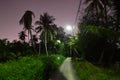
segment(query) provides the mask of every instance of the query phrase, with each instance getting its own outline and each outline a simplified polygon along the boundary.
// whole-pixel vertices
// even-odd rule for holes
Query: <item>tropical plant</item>
[[[86,0],[85,3],[86,4],[88,4],[89,2],[89,4],[86,9],[85,12],[86,10],[87,14],[91,13],[95,15],[96,16],[96,20],[99,21],[99,13],[101,10],[102,9],[103,9],[102,5],[100,1],[101,0]]]
[[[7,39],[0,39],[0,54],[5,53],[3,52],[8,52],[8,46],[7,48],[8,43],[9,43]]]
[[[47,45],[49,41],[53,39],[53,34],[52,34],[54,30],[53,31],[53,26],[55,26],[54,22],[52,22],[56,19],[54,17],[49,15],[48,13],[44,13],[43,15],[40,15],[40,17],[38,21],[37,20],[35,24],[39,25],[38,26],[36,29],[37,33],[38,33],[42,34],[40,35],[40,39],[45,43],[46,53],[48,55]]]
[[[34,47],[34,51],[35,49],[32,35],[33,26],[32,25],[32,16],[35,17],[34,13],[31,11],[27,10],[22,17],[19,22],[19,24],[24,26],[23,30],[24,28],[25,32],[27,29],[28,33],[28,39],[29,41],[29,37],[30,35],[32,42],[32,46]]]
[[[105,64],[111,63],[112,59],[113,59],[113,55],[115,55],[114,52],[115,54],[116,47],[115,43],[119,36],[119,33],[116,32],[112,30],[107,29],[94,26],[86,26],[81,32],[79,35],[79,39],[78,44],[80,45],[78,45],[82,53],[85,58],[86,59],[90,61],[96,62],[98,63],[105,62]]]
[[[116,29],[114,30],[119,31],[120,29],[120,1],[118,0],[112,0],[113,2],[114,9],[115,13],[116,23]]]
[[[104,12],[102,12],[103,14],[103,18],[102,19],[104,23],[104,26],[107,27],[108,27],[108,12],[111,10],[112,4],[110,0],[100,0],[103,6],[103,10],[100,10]]]
[[[93,25],[94,25],[108,28],[109,21],[108,20],[110,15],[111,17],[110,13],[108,16],[108,13],[111,9],[111,1],[107,0],[86,0],[85,3],[85,4],[89,4],[88,5],[85,10],[86,14],[87,13],[85,18],[89,20],[87,23],[93,23],[92,24]],[[88,24],[90,25],[92,25],[90,24]]]
[[[69,56],[75,57],[76,55],[76,57],[79,56],[77,45],[77,41],[78,37],[77,35],[75,36],[68,36],[69,40],[68,40],[67,44],[69,48],[68,51],[69,49]]]
[[[64,32],[64,28],[62,27],[58,27],[56,31],[57,33],[56,37],[55,35],[56,40],[60,40],[61,42],[65,43],[66,41],[67,36],[65,34],[67,33]]]
[[[19,39],[24,42],[25,42],[25,41],[27,34],[26,36],[25,31],[20,31],[22,32],[18,33],[19,35]]]
[[[31,44],[33,40],[34,44],[37,44],[38,40],[37,36],[36,35],[32,35],[33,39],[34,40],[30,39]]]

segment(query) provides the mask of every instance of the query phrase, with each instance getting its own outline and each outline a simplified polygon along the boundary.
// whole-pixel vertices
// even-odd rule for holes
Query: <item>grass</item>
[[[79,77],[80,77],[80,80],[120,80],[120,75],[119,77],[120,73],[120,64],[118,69],[117,66],[118,68],[118,64],[116,67],[116,65],[111,67],[112,68],[108,68],[98,67],[94,65],[89,62],[85,61],[74,61],[73,59],[73,65],[75,68]]]
[[[17,60],[12,60],[5,63],[0,63],[0,80],[47,80],[52,73],[52,71],[56,69],[62,62],[64,59],[64,57],[59,55],[53,55],[49,56],[34,56],[22,57]],[[57,58],[60,57],[60,59]]]

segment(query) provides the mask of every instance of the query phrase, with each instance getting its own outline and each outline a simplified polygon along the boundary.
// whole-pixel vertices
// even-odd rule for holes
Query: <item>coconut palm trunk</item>
[[[35,45],[34,41],[33,40],[32,32],[33,31],[29,30],[31,39],[31,43],[34,51],[36,52]]]
[[[104,18],[105,26],[107,29],[108,25],[107,27],[108,23],[108,18],[107,11],[107,7],[105,3],[104,6]]]
[[[98,63],[101,64],[104,56],[104,50],[103,50],[100,56]]]
[[[47,45],[47,33],[45,31],[45,47],[47,56],[48,56],[48,52]]]
[[[39,54],[40,56],[41,48],[41,41],[39,44]]]
[[[29,37],[29,29],[28,31],[28,44],[30,40]]]
[[[31,11],[27,10],[22,17],[19,22],[19,24],[24,26],[23,30],[24,28],[25,32],[27,29],[28,33],[28,42],[29,40],[29,35],[31,38],[32,45],[34,48],[34,52],[35,50],[35,46],[33,40],[32,33],[31,29],[32,31],[32,16],[35,17],[34,13]]]

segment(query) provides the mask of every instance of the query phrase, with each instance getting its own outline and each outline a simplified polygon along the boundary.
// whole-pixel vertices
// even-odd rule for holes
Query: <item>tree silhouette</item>
[[[88,14],[91,13],[96,15],[97,19],[98,22],[99,18],[99,13],[102,8],[103,10],[103,7],[100,1],[101,0],[86,0],[85,3],[89,3],[89,4],[86,9],[86,11]]]
[[[29,41],[29,37],[30,35],[32,42],[32,46],[34,47],[34,51],[35,49],[33,40],[32,31],[33,30],[32,26],[33,28],[32,23],[32,16],[35,17],[34,13],[31,11],[27,10],[22,17],[19,22],[19,24],[24,26],[23,30],[24,28],[25,32],[27,29],[28,33],[28,39]]]
[[[36,29],[37,33],[41,33],[40,37],[41,35],[40,39],[42,39],[43,42],[44,40],[46,51],[47,56],[48,54],[47,45],[48,41],[52,40],[53,36],[52,35],[53,28],[52,27],[56,25],[52,22],[56,19],[54,17],[49,15],[48,13],[44,13],[43,15],[40,15],[40,17],[38,21],[36,21],[36,23],[38,26]],[[41,37],[42,37],[43,38],[41,38]]]
[[[30,41],[32,42],[33,41],[36,45],[38,41],[38,39],[36,35],[31,35],[33,36],[33,40]]]
[[[25,38],[27,35],[26,36],[25,31],[20,31],[22,32],[18,33],[19,35],[19,39],[24,42],[25,42]]]
[[[119,31],[120,29],[120,1],[118,0],[112,0],[113,2],[115,14],[116,20],[116,31]]]
[[[107,0],[86,0],[85,3],[88,4],[87,9],[86,7],[87,17],[91,16],[92,21],[90,20],[92,23],[97,25],[97,26],[101,25],[99,26],[106,27],[107,28],[109,23],[107,22],[109,22],[108,19],[108,17],[111,15],[108,15],[109,10],[111,10],[111,1]]]

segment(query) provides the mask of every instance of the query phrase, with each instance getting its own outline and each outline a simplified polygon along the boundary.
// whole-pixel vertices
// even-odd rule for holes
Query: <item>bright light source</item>
[[[72,31],[72,26],[70,25],[66,25],[66,30],[71,31]]]

